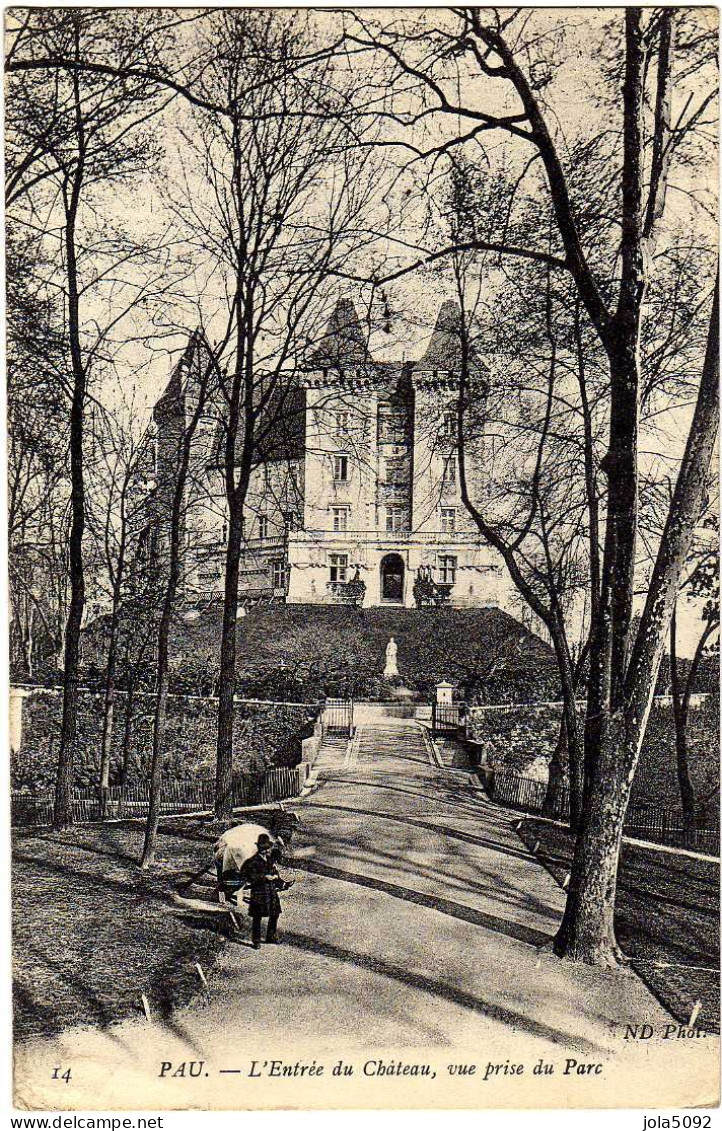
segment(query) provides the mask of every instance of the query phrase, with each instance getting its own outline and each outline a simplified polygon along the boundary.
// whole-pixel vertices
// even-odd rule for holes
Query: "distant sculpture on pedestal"
[[[391,637],[386,648],[386,659],[384,673],[384,678],[388,679],[399,675],[397,663],[397,653],[398,649],[395,640]]]

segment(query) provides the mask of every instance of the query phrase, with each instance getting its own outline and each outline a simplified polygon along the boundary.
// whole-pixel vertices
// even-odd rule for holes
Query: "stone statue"
[[[391,637],[386,648],[386,659],[384,673],[384,678],[398,677],[399,673],[397,663],[397,653],[398,649],[395,640]]]

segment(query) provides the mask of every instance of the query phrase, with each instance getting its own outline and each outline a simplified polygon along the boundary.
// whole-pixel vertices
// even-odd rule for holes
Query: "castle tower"
[[[419,360],[376,361],[352,300],[339,299],[323,334],[303,371],[298,372],[286,402],[288,412],[279,414],[250,480],[244,524],[244,547],[239,589],[240,604],[267,601],[413,606],[418,602],[473,606],[506,604],[506,576],[496,555],[483,543],[460,497],[457,428],[461,373],[475,396],[483,396],[486,385],[483,359],[463,342],[460,309],[452,302],[443,303],[427,346]],[[198,458],[205,494],[188,515],[188,582],[200,598],[211,599],[221,596],[225,551],[224,498],[220,463],[208,438],[201,429]],[[184,383],[191,379],[192,341],[155,409],[156,449],[170,448],[184,413]],[[471,493],[475,495],[483,478],[483,437],[465,436],[465,469]],[[208,435],[218,437],[219,424],[212,411]]]

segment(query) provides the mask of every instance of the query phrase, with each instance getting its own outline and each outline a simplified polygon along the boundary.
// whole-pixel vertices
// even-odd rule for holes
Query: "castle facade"
[[[242,605],[271,601],[403,606],[446,603],[458,607],[509,606],[509,581],[500,559],[481,539],[461,498],[457,433],[459,378],[458,307],[444,303],[425,351],[418,361],[378,361],[371,355],[353,303],[340,300],[325,335],[283,406],[284,427],[275,427],[251,476],[245,510],[243,556],[238,595]],[[199,426],[193,458],[198,472],[185,515],[185,597],[210,600],[222,596],[226,527],[218,417],[211,407]],[[183,383],[188,380],[194,352],[190,346],[154,410],[153,463],[150,486],[157,512],[184,412]],[[471,494],[483,491],[484,437],[464,440],[465,475]],[[484,396],[483,364],[475,364],[473,395]]]

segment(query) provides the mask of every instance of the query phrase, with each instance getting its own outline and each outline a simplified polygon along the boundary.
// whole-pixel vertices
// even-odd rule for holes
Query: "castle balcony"
[[[263,538],[254,538],[244,539],[242,544],[244,549],[259,551],[276,551],[285,549],[287,542],[287,536],[284,534],[270,536]]]
[[[276,551],[285,550],[287,543],[287,537],[284,533],[263,538],[256,537],[242,540],[242,549],[253,551]],[[225,554],[227,542],[219,538],[210,540],[197,541],[194,546],[194,551],[198,557],[210,557],[221,554]]]
[[[477,532],[455,531],[451,532],[431,531],[414,531],[358,530],[348,529],[344,531],[320,529],[295,531],[290,537],[296,543],[335,543],[346,542],[370,544],[388,543],[433,546],[439,545],[444,546],[482,544],[481,535]]]

